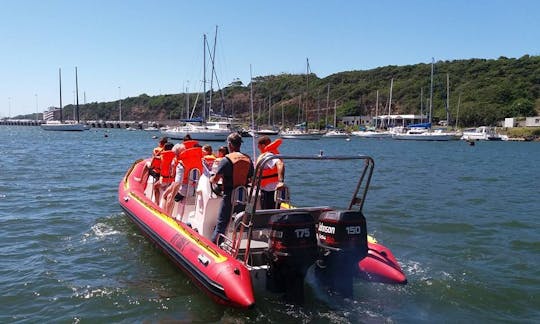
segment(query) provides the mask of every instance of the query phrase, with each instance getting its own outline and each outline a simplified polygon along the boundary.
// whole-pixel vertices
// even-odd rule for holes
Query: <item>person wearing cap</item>
[[[249,156],[240,152],[242,140],[241,136],[237,133],[233,133],[228,136],[227,140],[229,152],[221,161],[215,174],[210,177],[210,182],[216,184],[222,179],[223,185],[223,194],[217,223],[214,231],[211,240],[219,244],[217,240],[220,234],[224,234],[232,214],[232,205],[231,198],[232,192],[236,187],[245,186],[249,183],[254,171],[253,164]]]

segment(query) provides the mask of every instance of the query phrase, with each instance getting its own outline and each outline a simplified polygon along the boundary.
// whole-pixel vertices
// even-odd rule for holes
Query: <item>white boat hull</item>
[[[230,133],[230,131],[199,131],[177,130],[165,130],[160,132],[161,134],[168,137],[172,139],[183,139],[185,135],[189,134],[193,140],[204,141],[226,141],[227,137]]]
[[[471,141],[482,140],[497,141],[504,140],[508,139],[497,133],[493,128],[485,126],[481,126],[473,130],[467,130],[463,131],[463,135],[461,137],[462,140]]]
[[[206,126],[202,125],[198,125],[188,124],[184,126],[174,127],[176,128],[162,130],[161,133],[164,136],[174,139],[183,139],[185,135],[189,134],[193,140],[206,141],[226,141],[228,135],[232,132],[230,128],[228,123],[214,122],[215,123],[210,123]]]
[[[321,135],[317,134],[311,134],[307,133],[305,134],[281,134],[280,136],[285,139],[289,139],[306,140],[319,140],[321,137]]]
[[[422,134],[394,134],[393,133],[392,138],[398,140],[405,140],[428,141],[444,141],[457,140],[458,138],[456,135],[452,134],[447,134],[443,133],[439,134],[433,133],[424,133]]]
[[[84,131],[85,129],[85,125],[83,124],[76,123],[72,124],[68,123],[61,123],[57,122],[59,123],[51,123],[41,124],[41,128],[44,130],[51,131]]]
[[[321,137],[324,138],[347,138],[351,137],[347,133],[339,131],[330,131],[326,133]]]
[[[384,132],[366,131],[356,131],[351,133],[354,136],[365,138],[390,138],[392,137],[392,133],[388,132]]]

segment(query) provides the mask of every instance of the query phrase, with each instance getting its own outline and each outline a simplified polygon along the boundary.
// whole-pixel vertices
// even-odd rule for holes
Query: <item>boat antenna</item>
[[[252,70],[252,66],[250,63],[250,99],[251,119],[251,129],[253,133],[252,138],[253,161],[256,161],[256,145],[255,143],[257,135],[255,131],[254,132],[255,126],[254,115],[253,94],[253,83]]]
[[[78,88],[78,78],[77,67],[75,67],[75,71],[76,89],[76,113],[77,123],[80,123],[79,114],[79,105]]]
[[[433,83],[434,65],[434,58],[432,57],[431,71],[430,82],[430,90],[429,109],[429,121],[430,125],[432,122],[433,103],[432,105],[433,98]]]
[[[203,34],[203,107],[202,116],[203,122],[206,122],[206,34]]]
[[[62,91],[61,74],[61,68],[59,68],[59,91],[60,109],[60,123],[63,123],[63,119],[62,104]]]

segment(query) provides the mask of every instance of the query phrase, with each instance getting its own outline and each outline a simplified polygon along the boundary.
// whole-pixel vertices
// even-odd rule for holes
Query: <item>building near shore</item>
[[[347,126],[354,126],[361,127],[372,126],[376,125],[381,128],[402,126],[404,127],[410,124],[414,124],[426,122],[428,121],[428,117],[425,115],[403,114],[398,114],[394,115],[381,115],[373,117],[369,116],[346,116],[342,117],[342,123]]]
[[[521,117],[509,118],[505,118],[503,126],[507,128],[520,127],[540,127],[540,116],[535,116],[533,117]]]

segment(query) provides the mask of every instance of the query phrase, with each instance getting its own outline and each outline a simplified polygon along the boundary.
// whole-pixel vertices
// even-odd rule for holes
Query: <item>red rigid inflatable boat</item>
[[[245,210],[232,216],[228,230],[219,246],[209,239],[216,224],[221,198],[209,181],[208,169],[201,174],[196,169],[190,170],[189,182],[183,201],[174,204],[173,211],[167,212],[152,200],[153,177],[148,177],[146,167],[148,160],[136,161],[119,184],[118,201],[128,216],[141,230],[150,239],[209,296],[219,304],[240,308],[252,308],[255,304],[254,290],[275,293],[294,302],[303,300],[304,278],[308,268],[314,266],[317,277],[324,286],[345,296],[352,296],[354,279],[359,277],[366,280],[386,283],[405,284],[407,280],[396,259],[390,251],[367,234],[366,222],[362,211],[374,166],[373,160],[366,156],[347,156],[331,157],[322,155],[305,157],[278,155],[265,156],[256,167],[251,189],[240,187],[233,192],[233,204],[245,204]],[[292,207],[287,186],[278,190],[276,196],[276,209],[259,209],[260,182],[264,165],[275,158],[286,159],[347,161],[361,159],[363,167],[349,207],[340,211],[328,206]],[[288,176],[294,171],[288,170]]]
[[[251,308],[255,302],[249,271],[239,261],[233,258],[215,245],[210,240],[203,237],[183,223],[175,220],[164,213],[162,209],[147,197],[144,192],[146,184],[140,182],[146,161],[139,161],[133,165],[119,185],[119,202],[126,213],[145,235],[157,244],[171,260],[189,275],[195,283],[213,299],[220,304],[243,308]]]

